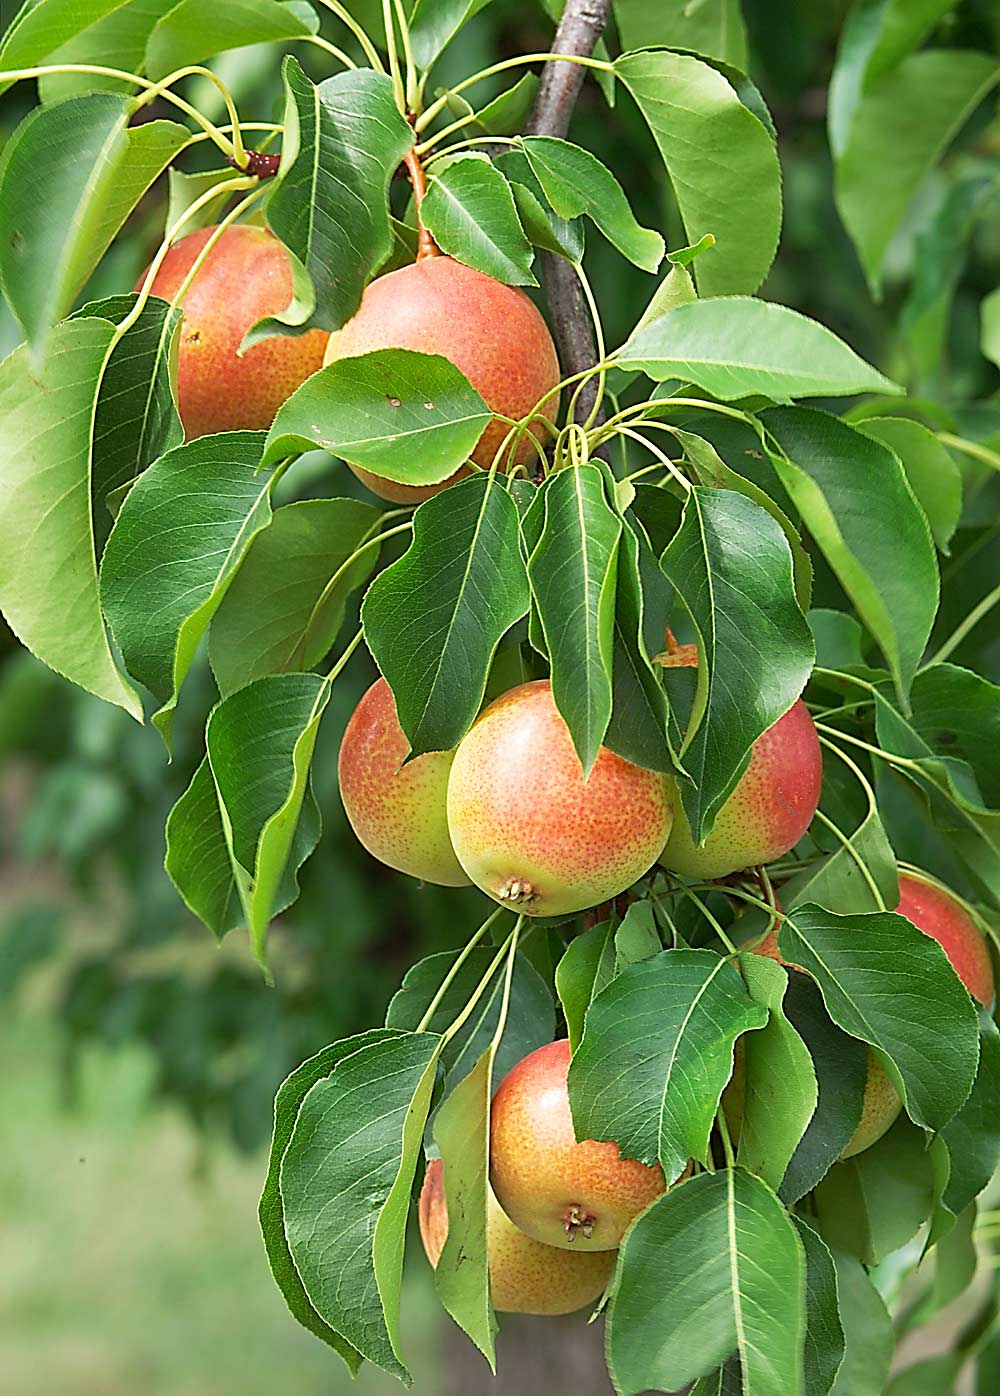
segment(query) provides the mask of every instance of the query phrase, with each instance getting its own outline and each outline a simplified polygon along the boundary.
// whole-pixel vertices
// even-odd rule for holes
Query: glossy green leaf
[[[584,249],[584,236],[582,220],[561,218],[551,206],[522,149],[513,147],[506,149],[496,157],[494,162],[509,180],[520,220],[526,235],[533,245],[576,262],[582,261]]]
[[[567,724],[586,776],[590,772],[607,730],[612,708],[612,673],[616,579],[622,522],[607,500],[602,472],[594,465],[567,468],[552,475],[542,488],[545,513],[541,533],[527,563],[531,590],[551,664],[552,692],[557,707]]]
[[[777,472],[815,540],[888,661],[900,693],[906,695],[924,651],[937,608],[939,585],[936,557],[928,525],[896,456],[877,442],[829,414],[806,408],[771,408],[761,418],[778,450],[771,456]],[[892,517],[893,529],[872,529],[871,518]]]
[[[831,1396],[882,1396],[895,1347],[893,1324],[882,1299],[862,1264],[853,1256],[834,1250],[832,1254],[836,1270],[839,1308],[845,1341],[844,1357],[831,1391]]]
[[[52,334],[47,361],[40,372],[32,365],[27,345],[13,352],[0,367],[0,432],[5,443],[0,486],[0,607],[11,629],[38,658],[69,679],[142,720],[141,700],[119,671],[111,653],[100,610],[91,511],[92,429],[99,386],[115,333],[107,319],[81,319],[59,326]],[[39,586],[39,578],[58,579],[58,585]]]
[[[806,1282],[804,1249],[791,1219],[766,1185],[739,1168],[699,1175],[659,1198],[629,1230],[620,1252],[608,1317],[607,1350],[610,1370],[620,1396],[637,1396],[650,1388],[672,1392],[713,1370],[732,1353],[739,1353],[744,1396],[803,1396]]]
[[[956,1216],[988,1185],[1000,1162],[1000,1034],[994,1021],[984,1010],[979,1010],[980,1052],[976,1079],[968,1099],[942,1130],[941,1137],[947,1149],[950,1165],[949,1175],[942,1199],[945,1206]]]
[[[969,1096],[976,1073],[979,1045],[974,1004],[938,943],[895,913],[839,916],[811,904],[798,908],[780,927],[778,942],[784,960],[803,968],[817,981],[832,1019],[846,1032],[871,1046],[899,1089],[910,1116],[918,1124],[936,1132],[951,1119]],[[942,1020],[950,1024],[946,1035],[938,1027]]]
[[[0,176],[0,274],[7,299],[24,328],[37,357],[43,355],[52,325],[65,314],[133,208],[163,169],[190,140],[188,128],[165,120],[127,128],[135,100],[107,93],[96,93],[32,110],[6,144]]]
[[[305,1096],[281,1165],[280,1186],[289,1249],[309,1300],[322,1319],[367,1358],[395,1376],[410,1379],[401,1357],[398,1318],[405,1226],[410,1193],[434,1082],[439,1039],[430,1033],[390,1035],[341,1060],[329,1077],[316,1082]]]
[[[880,441],[898,456],[914,493],[924,512],[939,550],[947,555],[951,539],[958,524],[962,506],[962,482],[959,470],[950,454],[931,431],[918,422],[906,418],[888,417],[865,418],[859,427],[862,431]]]
[[[9,23],[0,46],[0,69],[9,70],[37,65],[86,28],[122,7],[127,0],[40,0],[34,4],[25,4]],[[11,79],[0,84],[0,92],[7,90],[11,84]]]
[[[734,1042],[741,1034],[764,1026],[768,1010],[753,1002],[734,967],[709,950],[669,950],[632,965],[608,984],[589,1007],[581,1040],[569,1070],[569,1095],[577,1137],[617,1141],[624,1156],[652,1165],[658,1158],[669,1181],[678,1177],[692,1157],[704,1163],[708,1156],[708,1141],[721,1093],[732,1073]]]
[[[208,656],[223,696],[262,676],[310,668],[322,659],[338,635],[348,596],[367,579],[379,558],[377,542],[350,566],[345,565],[364,540],[376,534],[380,513],[373,505],[349,498],[300,500],[276,511],[269,525],[257,534],[211,622]]]
[[[717,58],[744,70],[747,65],[747,37],[739,0],[706,0],[693,6],[681,0],[663,0],[652,6],[646,0],[614,0],[614,14],[623,50],[628,51],[659,46],[684,50]]]
[[[948,49],[914,52],[870,85],[854,109],[836,169],[835,191],[838,209],[852,239],[874,293],[880,292],[885,255],[920,183],[960,129],[1000,79],[1000,63],[987,53]]]
[[[286,57],[283,68],[286,97],[280,174],[266,204],[268,224],[290,253],[293,269],[293,296],[287,310],[254,326],[247,338],[249,343],[292,327],[299,333],[314,327],[333,330],[344,324],[357,310],[365,285],[390,254],[392,244],[387,199],[388,183],[413,140],[413,132],[396,107],[389,77],[366,68],[350,70],[313,85],[293,56]]]
[[[467,153],[433,169],[421,208],[423,222],[441,249],[447,254],[504,284],[518,286],[538,284],[531,270],[533,251],[520,222],[510,186],[506,178],[485,156]]]
[[[174,7],[176,0],[128,0],[79,31],[46,56],[46,65],[92,64],[114,68],[124,72],[138,73],[143,71],[146,47],[151,32],[161,17]],[[45,104],[98,91],[113,91],[129,96],[136,95],[135,84],[102,74],[50,71],[38,80],[39,98]]]
[[[673,767],[673,756],[667,733],[669,719],[667,697],[659,674],[652,663],[646,634],[651,631],[661,640],[666,607],[658,613],[658,605],[669,588],[643,531],[636,532],[625,517],[618,554],[612,665],[612,711],[604,742],[615,753],[641,767],[668,773]]]
[[[377,577],[366,595],[362,615],[367,643],[394,693],[400,723],[415,753],[453,748],[464,735],[479,711],[496,646],[509,628],[527,612],[529,601],[527,580],[518,542],[518,511],[501,478],[481,472],[422,503],[414,519],[414,541],[404,557]]]
[[[206,729],[208,758],[218,795],[227,846],[255,957],[266,968],[265,941],[269,921],[279,900],[290,859],[297,868],[304,859],[298,856],[304,846],[310,852],[320,837],[319,811],[310,792],[310,767],[319,725],[330,695],[331,684],[314,674],[288,674],[260,679],[222,700],[211,712]]]
[[[827,328],[785,306],[741,296],[721,296],[680,305],[637,331],[613,356],[616,365],[628,369],[640,369],[657,382],[672,378],[691,380],[715,396],[727,401],[758,393],[781,400],[799,397],[849,395],[866,391],[893,392],[895,385],[862,359]]]
[[[773,139],[760,121],[742,102],[724,75],[691,55],[661,51],[625,54],[615,62],[615,71],[637,103],[653,133],[671,180],[689,242],[695,243],[706,233],[713,233],[717,245],[696,264],[696,279],[700,294],[711,296],[753,293],[765,278],[777,248],[781,224],[780,169]]]
[[[264,464],[279,461],[293,454],[320,447],[382,477],[411,485],[436,484],[448,478],[466,461],[492,417],[484,402],[457,368],[444,357],[391,348],[333,362],[312,375],[280,408],[267,438]]]
[[[646,271],[653,272],[658,268],[666,250],[663,238],[654,230],[642,227],[635,218],[623,189],[611,171],[590,152],[568,142],[551,137],[533,136],[522,139],[521,146],[549,204],[560,217],[569,220],[586,214],[621,254]]]
[[[265,436],[259,432],[232,432],[195,439],[169,452],[148,469],[128,495],[106,546],[101,569],[101,602],[129,672],[150,690],[161,706],[154,719],[169,747],[176,699],[198,646],[254,535],[270,521],[271,472],[258,472]]]
[[[308,5],[281,3],[277,0],[231,0],[215,9],[199,0],[180,0],[159,21],[153,29],[147,45],[145,67],[149,76],[155,80],[189,64],[198,63],[223,51],[258,43],[300,39],[319,30],[319,20]]]
[[[743,1062],[742,1114],[737,1162],[777,1190],[818,1104],[817,1078],[807,1046],[785,1014],[783,1006],[789,975],[778,963],[757,954],[747,953],[740,957],[740,969],[751,999],[768,1011],[767,1024],[759,1031],[750,1033],[742,1040]]]
[[[576,1051],[583,1033],[585,1015],[592,1001],[612,979],[616,972],[615,926],[609,919],[591,927],[573,938],[559,961],[555,973],[555,986],[566,1022],[571,1052]]]
[[[785,535],[770,514],[737,492],[697,487],[688,495],[681,527],[661,558],[661,566],[697,628],[699,653],[698,696],[680,755],[694,785],[684,783],[681,793],[694,840],[698,843],[710,832],[714,819],[745,767],[753,742],[789,709],[805,685],[813,660],[812,637],[795,597],[791,556]]]
[[[620,972],[632,965],[648,959],[661,952],[663,948],[656,923],[653,905],[650,901],[637,901],[629,905],[614,937],[616,970]]]
[[[793,1221],[804,1250],[806,1263],[806,1332],[804,1352],[805,1390],[809,1396],[828,1396],[845,1356],[845,1337],[839,1310],[837,1273],[831,1252],[816,1230],[803,1217],[793,1216]]]

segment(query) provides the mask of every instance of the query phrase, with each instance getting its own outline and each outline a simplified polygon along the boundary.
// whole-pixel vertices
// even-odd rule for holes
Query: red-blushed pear
[[[569,1041],[563,1038],[536,1050],[516,1065],[504,1079],[494,1099],[491,1116],[490,1179],[496,1198],[509,1218],[521,1230],[546,1245],[588,1251],[616,1250],[632,1220],[666,1189],[661,1168],[622,1158],[616,1143],[576,1139],[568,1100],[567,1075],[570,1062]]]
[[[616,1252],[572,1251],[545,1245],[522,1232],[511,1222],[489,1189],[487,1201],[487,1252],[492,1303],[499,1312],[539,1315],[559,1315],[571,1313],[595,1301],[607,1286],[614,1268]],[[424,1248],[431,1265],[436,1268],[449,1231],[442,1160],[434,1159],[428,1165],[418,1204],[418,1219]]]
[[[821,748],[813,720],[803,702],[799,700],[754,743],[749,765],[717,815],[713,828],[702,845],[695,845],[678,793],[674,795],[674,825],[659,862],[667,869],[687,878],[715,879],[754,865],[766,863],[788,852],[806,832],[818,807],[822,780]],[[696,666],[698,653],[694,645],[682,645],[667,659],[667,665]]]
[[[400,726],[391,689],[384,678],[379,678],[366,692],[348,722],[339,752],[339,787],[345,810],[358,840],[376,858],[391,867],[428,882],[446,886],[467,885],[469,880],[455,856],[449,835],[446,814],[446,791],[454,752],[426,753],[405,764],[410,745]]]
[[[549,681],[540,679],[511,689],[488,706],[457,747],[448,787],[448,824],[458,861],[475,884],[504,905],[533,916],[565,915],[610,900],[631,885],[655,863],[670,830],[671,809],[662,775],[637,767],[602,747],[586,781],[568,729],[555,705]]]
[[[446,357],[463,373],[491,410],[515,421],[524,418],[558,385],[560,374],[555,345],[543,318],[526,294],[446,256],[430,256],[376,279],[367,287],[356,315],[329,339],[325,363],[382,349],[399,348]],[[352,465],[355,474],[379,496],[398,503],[418,503],[468,473],[465,467],[441,484],[419,488],[385,480]],[[510,427],[496,419],[486,427],[471,457],[478,466],[489,468]],[[527,463],[535,452],[529,437],[522,436],[513,459],[519,463]],[[555,419],[559,398],[554,392],[541,409],[543,417]],[[549,430],[536,418],[531,429],[543,441]]]
[[[183,318],[179,334],[178,391],[179,412],[187,439],[228,430],[268,429],[283,401],[322,365],[328,334],[316,329],[300,336],[274,336],[238,355],[245,334],[258,320],[285,310],[292,296],[292,270],[284,247],[270,232],[258,227],[234,224],[219,236],[181,299]],[[171,247],[153,282],[151,293],[170,302],[214,229],[206,227],[183,238]]]

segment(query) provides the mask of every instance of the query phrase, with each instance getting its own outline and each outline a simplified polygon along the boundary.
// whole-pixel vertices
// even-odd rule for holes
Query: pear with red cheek
[[[367,287],[356,315],[330,338],[324,363],[383,349],[397,348],[442,356],[452,362],[466,377],[492,411],[517,422],[529,415],[545,399],[540,415],[554,421],[558,409],[560,372],[555,347],[543,317],[523,291],[506,285],[447,256],[430,256],[376,279]],[[439,485],[415,487],[385,480],[353,465],[353,472],[378,495],[395,503],[419,503],[469,473],[465,466]],[[472,454],[472,461],[488,470],[510,427],[496,418],[485,429]],[[525,464],[536,454],[530,438],[522,435],[513,457],[516,463]],[[531,431],[543,444],[550,432],[540,417],[531,421]]]
[[[179,302],[184,314],[179,333],[177,392],[179,412],[187,439],[229,430],[268,429],[282,403],[321,366],[329,335],[320,329],[298,336],[273,336],[238,354],[246,333],[258,320],[285,310],[292,296],[292,273],[286,250],[272,234],[257,226],[233,225],[220,234]],[[171,302],[214,230],[208,227],[184,237],[170,248],[150,288],[154,295]]]
[[[807,831],[818,806],[822,780],[822,761],[819,741],[813,720],[803,702],[799,700],[754,743],[749,764],[717,815],[713,828],[702,845],[695,845],[679,796],[674,792],[675,817],[672,831],[659,862],[667,869],[687,878],[718,879],[741,869],[771,861],[789,851]],[[667,666],[697,666],[697,651],[695,645],[683,645],[667,660]]]
[[[666,1190],[661,1168],[622,1158],[616,1143],[576,1139],[568,1098],[567,1075],[571,1057],[568,1040],[562,1039],[540,1048],[521,1061],[507,1074],[494,1099],[491,1116],[490,1179],[496,1198],[513,1224],[545,1245],[584,1251],[616,1250],[633,1219]]]
[[[455,856],[448,830],[446,814],[446,793],[454,752],[426,753],[406,763],[410,745],[399,723],[392,691],[381,677],[366,692],[349,721],[340,748],[338,773],[341,797],[351,826],[362,845],[379,861],[422,880],[444,886],[468,885],[469,880]]]
[[[664,776],[632,765],[603,746],[586,780],[566,724],[556,708],[548,680],[525,683],[503,694],[484,711],[456,749],[448,789],[448,824],[457,858],[474,884],[503,904],[531,916],[563,916],[611,900],[647,872],[664,847],[672,820]]]
[[[542,1244],[518,1229],[506,1215],[490,1189],[487,1200],[487,1252],[492,1303],[499,1312],[550,1315],[569,1314],[595,1301],[606,1288],[614,1268],[616,1252],[570,1251]],[[434,1159],[428,1165],[417,1209],[421,1236],[430,1263],[436,1268],[449,1231],[442,1160]]]

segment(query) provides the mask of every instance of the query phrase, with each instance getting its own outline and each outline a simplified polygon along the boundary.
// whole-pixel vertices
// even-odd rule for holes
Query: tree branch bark
[[[541,258],[542,277],[563,375],[570,376],[591,368],[597,362],[597,349],[591,318],[581,286],[573,267],[562,257],[543,251]],[[565,137],[586,71],[582,64],[552,62],[545,65],[533,109],[523,134]],[[590,56],[607,23],[611,0],[567,0],[552,46],[552,51],[586,57]],[[581,391],[576,414],[578,420],[586,420],[593,406],[598,385],[592,381]]]

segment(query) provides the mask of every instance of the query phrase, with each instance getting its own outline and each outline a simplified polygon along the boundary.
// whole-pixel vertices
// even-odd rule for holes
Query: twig
[[[543,252],[540,259],[542,275],[563,374],[569,376],[591,369],[598,360],[592,323],[582,286],[571,263],[554,253]],[[565,137],[586,71],[579,64],[556,62],[545,64],[534,105],[523,134]],[[551,51],[589,57],[607,24],[611,0],[567,0]],[[576,421],[586,421],[594,408],[597,380],[591,380],[580,393],[576,411]],[[604,419],[601,413],[594,419],[597,425]]]

